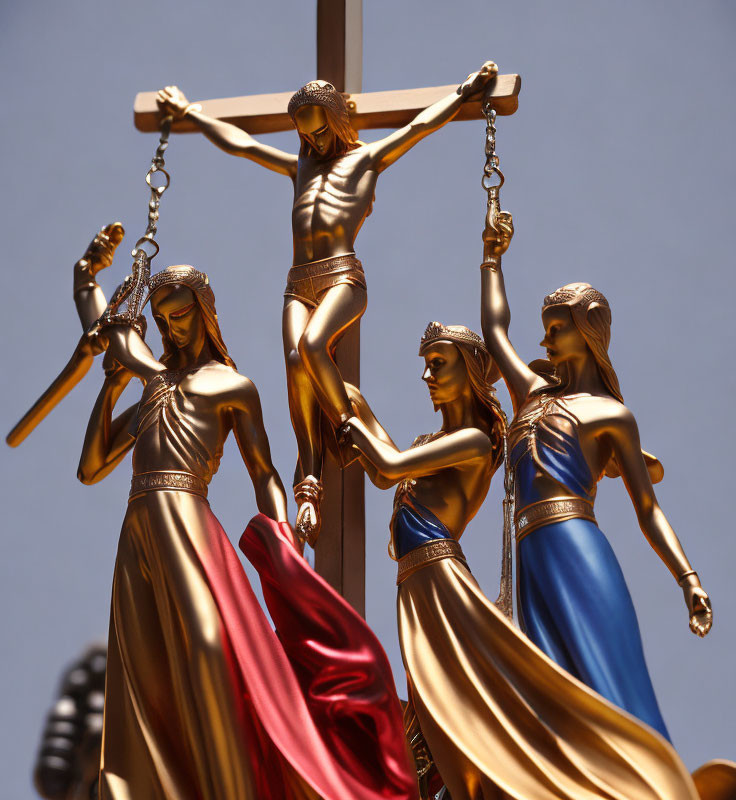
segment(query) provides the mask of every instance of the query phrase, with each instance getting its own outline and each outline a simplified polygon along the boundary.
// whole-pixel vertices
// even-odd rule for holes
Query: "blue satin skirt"
[[[518,546],[518,572],[520,623],[527,636],[555,662],[606,698],[643,721],[669,739],[669,735],[659,709],[645,660],[634,606],[619,564],[607,539],[593,521],[573,519],[538,528],[525,537]]]

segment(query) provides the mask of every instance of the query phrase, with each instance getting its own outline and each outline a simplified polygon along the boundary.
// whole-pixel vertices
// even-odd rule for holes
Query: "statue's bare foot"
[[[302,541],[306,541],[311,547],[315,545],[321,528],[320,505],[323,493],[322,483],[312,475],[308,475],[294,487],[294,495],[298,505],[298,510],[295,525],[296,534]]]
[[[113,260],[116,249],[124,237],[124,228],[120,222],[114,222],[103,227],[89,245],[82,258],[76,265],[79,270],[89,273],[92,278],[101,270],[110,266]]]

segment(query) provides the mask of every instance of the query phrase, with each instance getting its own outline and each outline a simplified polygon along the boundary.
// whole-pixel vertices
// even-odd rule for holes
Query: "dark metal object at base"
[[[105,645],[93,645],[65,671],[61,679],[58,697],[47,717],[33,774],[34,786],[41,797],[47,800],[96,800],[101,744],[105,675],[107,653]]]

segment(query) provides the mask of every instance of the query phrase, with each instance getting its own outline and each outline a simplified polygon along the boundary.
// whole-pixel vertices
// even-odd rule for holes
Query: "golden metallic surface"
[[[437,516],[457,538],[477,512],[487,493],[491,478],[502,457],[501,437],[504,417],[488,379],[493,368],[487,353],[468,341],[463,345],[458,337],[457,342],[433,339],[422,346],[421,352],[425,365],[423,377],[434,405],[442,412],[443,424],[439,432],[419,439],[411,449],[400,451],[376,419],[363,398],[356,403],[359,416],[349,419],[349,434],[362,455],[362,462],[370,479],[381,489],[400,483],[397,501],[402,493],[408,493]],[[475,379],[471,381],[467,362],[477,362]]]
[[[316,537],[321,527],[320,505],[324,489],[322,482],[311,475],[307,475],[304,479],[294,486],[294,497],[298,507],[298,511],[295,522],[295,531],[302,542],[306,541],[310,546],[314,547],[316,543]]]
[[[118,221],[108,225],[98,233],[74,268],[74,297],[84,334],[83,338],[63,370],[6,437],[7,444],[14,447],[21,443],[42,420],[85,375],[91,364],[91,357],[101,351],[96,338],[102,324],[119,323],[130,324],[144,337],[146,321],[142,314],[143,294],[150,271],[150,262],[160,248],[155,240],[161,197],[169,185],[170,177],[164,168],[164,157],[173,117],[166,116],[159,121],[160,139],[145,180],[149,191],[148,222],[144,236],[137,240],[132,253],[134,260],[131,274],[117,287],[108,305],[96,282],[95,274],[111,264],[117,247],[124,235],[124,228]]]
[[[582,498],[574,497],[558,497],[536,502],[517,511],[515,516],[516,538],[517,544],[527,535],[541,526],[576,518],[586,519],[596,523],[592,505]]]
[[[503,415],[494,407],[489,379],[494,370],[487,353],[466,328],[464,335],[454,326],[444,326],[446,340],[435,335],[442,327],[433,324],[420,350],[425,365],[424,375],[434,406],[442,412],[442,431],[419,438],[411,449],[399,451],[362,398],[355,398],[359,417],[349,420],[349,434],[373,483],[384,489],[398,482],[396,502],[425,506],[446,525],[450,539],[431,543],[443,551],[443,557],[433,561],[412,550],[398,563],[417,561],[398,586],[399,636],[411,693],[405,716],[419,771],[427,772],[427,748],[453,799],[583,800],[698,800],[692,780],[671,745],[660,735],[611,704],[554,663],[513,626],[484,595],[463,561],[450,552],[468,523],[485,499],[492,474],[502,457]]]
[[[180,471],[153,471],[155,472],[140,473],[132,477],[129,501],[145,492],[157,490],[169,490],[186,491],[206,498],[208,493],[208,486],[205,480],[189,473]]]
[[[736,762],[720,759],[708,762],[697,769],[693,774],[693,779],[699,794],[702,800],[733,800],[736,796]]]
[[[422,110],[453,91],[455,87],[451,85],[370,92],[352,92],[345,98],[354,127],[358,130],[399,128],[407,124]],[[206,115],[234,125],[252,134],[262,134],[291,130],[292,122],[287,111],[287,105],[291,96],[290,92],[273,93],[203,100],[199,104]],[[518,109],[518,97],[521,87],[521,77],[517,74],[499,74],[490,84],[491,102],[499,115],[511,115]],[[134,124],[139,131],[150,133],[159,131],[160,113],[157,91],[137,93],[134,103]],[[482,99],[478,96],[468,100],[457,115],[457,120],[476,120],[482,118]],[[173,130],[178,133],[192,133],[198,131],[197,125],[185,117],[175,122]],[[318,69],[318,74],[332,81],[332,78]]]
[[[123,525],[114,574],[108,652],[100,789],[100,800],[132,800],[136,798],[196,798],[255,797],[249,759],[243,757],[248,734],[237,712],[239,704],[232,694],[231,666],[228,662],[229,643],[223,636],[220,614],[199,562],[211,545],[214,518],[205,499],[184,491],[151,491],[131,500]]]
[[[256,798],[250,759],[244,758],[252,733],[234,689],[230,642],[202,564],[219,562],[214,551],[226,538],[206,499],[206,487],[218,467],[226,437],[233,431],[254,485],[259,510],[274,519],[286,520],[286,501],[280,480],[272,464],[256,389],[250,381],[236,372],[221,336],[214,309],[214,297],[205,276],[188,266],[171,268],[155,281],[150,309],[163,338],[164,354],[158,361],[131,326],[115,325],[103,329],[93,343],[84,336],[79,348],[87,359],[104,346],[109,351],[106,378],[89,422],[78,473],[84,483],[94,483],[109,473],[132,447],[133,472],[131,495],[121,533],[113,581],[100,787],[101,800],[129,800],[133,798]],[[144,382],[143,396],[137,405],[113,419],[114,406],[132,373]],[[80,318],[90,317],[107,304],[98,286],[74,295]]]
[[[660,735],[612,705],[552,662],[507,620],[484,595],[464,564],[450,557],[425,566],[400,584],[398,598],[399,629],[404,663],[412,685],[412,695],[422,733],[453,800],[504,798],[544,800],[698,800],[691,778],[673,748]]]
[[[398,586],[417,570],[433,562],[447,558],[454,558],[466,565],[466,561],[459,543],[451,539],[443,539],[430,542],[414,549],[398,560],[398,569],[396,582]]]
[[[165,112],[194,123],[215,145],[231,154],[247,158],[271,170],[289,177],[295,186],[292,216],[293,264],[303,270],[325,259],[354,255],[355,238],[372,208],[378,175],[422,139],[456,117],[466,99],[478,94],[498,73],[494,62],[487,62],[453,92],[418,114],[411,122],[383,139],[367,144],[358,141],[341,94],[325,81],[312,81],[295,94],[288,107],[300,138],[299,155],[287,153],[262,144],[237,127],[193,110],[186,97],[174,86],[159,91],[159,101]],[[352,407],[333,355],[338,341],[363,315],[367,301],[364,281],[343,276],[334,286],[324,285],[324,292],[287,290],[283,311],[283,334],[290,411],[299,451],[299,461],[295,483],[312,474],[319,480],[322,474],[324,421],[336,427],[352,416]],[[319,531],[312,529],[309,535],[314,538]]]
[[[494,269],[481,269],[481,314],[484,339],[508,386],[516,416],[509,431],[509,449],[521,438],[528,437],[533,444],[532,428],[544,416],[548,425],[562,426],[578,440],[591,474],[598,481],[605,474],[621,474],[632,501],[642,533],[676,579],[689,572],[682,585],[691,631],[701,637],[707,634],[712,624],[711,604],[676,535],[658,504],[652,484],[651,468],[655,478],[661,477],[661,465],[642,452],[636,419],[623,403],[616,374],[606,352],[610,330],[610,310],[604,297],[586,284],[570,284],[546,298],[542,314],[544,336],[540,344],[547,350],[548,361],[533,363],[535,371],[516,353],[508,337],[510,314],[501,267],[501,255],[508,245],[512,224],[508,221],[494,229],[488,222],[484,236],[484,257],[491,246],[498,263]],[[567,491],[539,468],[534,479],[535,492],[543,499],[555,499]]]
[[[352,285],[367,288],[361,262],[353,255],[346,255],[329,258],[303,265],[294,266],[289,270],[284,296],[296,298],[308,306],[317,307],[326,293],[330,288],[343,284]]]
[[[74,266],[73,292],[83,330],[87,330],[103,313],[107,304],[95,278],[97,273],[111,264],[117,247],[124,235],[124,228],[118,221],[106,226],[95,236],[82,257]],[[75,386],[87,374],[92,362],[91,357],[86,357],[82,351],[77,348],[65,367],[48,388],[14,427],[6,437],[7,444],[12,447],[18,446]]]

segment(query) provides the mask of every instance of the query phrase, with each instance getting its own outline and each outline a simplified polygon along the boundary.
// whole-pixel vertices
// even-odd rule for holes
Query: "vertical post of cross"
[[[315,549],[315,565],[317,570],[361,615],[365,616],[365,494],[363,470],[357,462],[342,470],[330,452],[326,452],[323,471],[324,497],[322,504],[322,529]],[[317,0],[317,77],[330,82],[340,92],[359,93],[362,89],[362,0]],[[360,379],[360,327],[357,321],[338,343],[335,357],[344,380],[359,386]]]

